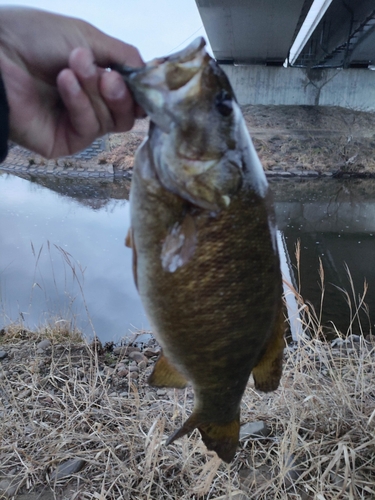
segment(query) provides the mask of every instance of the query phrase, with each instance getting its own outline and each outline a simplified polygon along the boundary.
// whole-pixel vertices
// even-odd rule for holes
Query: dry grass
[[[317,339],[303,340],[287,349],[282,385],[275,393],[267,395],[256,393],[250,383],[243,400],[242,421],[264,420],[271,429],[270,437],[248,438],[243,441],[231,468],[226,467],[213,453],[207,453],[197,432],[167,448],[162,442],[192,410],[192,396],[189,390],[181,392],[170,390],[161,396],[145,385],[146,369],[136,382],[127,377],[121,390],[114,391],[113,380],[116,372],[107,366],[108,356],[100,356],[84,343],[56,343],[47,354],[37,354],[32,338],[24,339],[28,346],[26,358],[17,358],[23,351],[18,338],[12,341],[9,334],[4,345],[13,357],[9,366],[5,365],[0,383],[1,404],[0,459],[2,476],[12,480],[22,491],[39,492],[43,489],[52,490],[58,499],[110,499],[131,498],[170,499],[215,498],[239,487],[252,499],[300,498],[305,499],[374,498],[375,452],[375,391],[373,387],[373,368],[375,360],[375,345],[365,341],[343,343],[333,348]],[[56,480],[55,467],[71,459],[82,459],[86,465],[81,471]]]
[[[139,364],[139,379],[132,379],[128,350],[116,354],[88,344],[74,333],[73,339],[62,326],[55,332],[47,327],[33,333],[16,326],[1,331],[1,347],[10,355],[0,362],[0,480],[7,480],[14,492],[28,495],[20,498],[35,499],[48,492],[47,498],[66,499],[197,499],[234,498],[323,500],[375,498],[375,392],[373,380],[375,357],[375,343],[360,337],[339,338],[332,344],[321,339],[320,311],[314,311],[295,290],[307,336],[285,349],[285,368],[280,389],[270,394],[257,393],[250,379],[242,404],[242,422],[264,421],[270,429],[268,436],[248,437],[242,440],[237,455],[229,468],[213,453],[207,452],[197,431],[166,448],[164,441],[191,412],[193,403],[192,391],[157,391],[147,386],[146,379],[156,358],[150,356],[148,363]],[[352,302],[353,321],[364,302],[363,295]],[[49,338],[53,345],[42,352],[36,346],[42,338]],[[77,464],[77,471],[63,474],[62,465]],[[130,369],[126,376],[119,375],[124,366]],[[322,291],[324,297],[324,272],[321,267]],[[233,492],[243,491],[243,498]]]

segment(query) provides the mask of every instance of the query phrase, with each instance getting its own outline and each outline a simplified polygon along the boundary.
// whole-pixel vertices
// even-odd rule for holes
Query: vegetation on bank
[[[0,487],[22,498],[46,498],[69,499],[203,499],[234,498],[326,500],[344,498],[374,498],[375,448],[375,396],[373,380],[373,368],[375,361],[375,342],[354,336],[329,343],[320,338],[318,314],[298,296],[304,323],[308,326],[309,336],[286,348],[284,373],[280,389],[270,394],[257,393],[250,379],[242,405],[242,422],[263,421],[268,431],[256,436],[245,436],[230,468],[221,462],[214,453],[207,452],[197,431],[168,447],[163,442],[191,412],[193,403],[192,391],[157,390],[147,386],[146,379],[157,356],[157,347],[153,341],[148,345],[101,346],[99,342],[90,344],[61,328],[53,329],[46,327],[35,333],[15,325],[2,330],[0,349],[9,355],[0,362],[0,411],[2,424],[0,434]],[[40,341],[50,339],[42,349]]]

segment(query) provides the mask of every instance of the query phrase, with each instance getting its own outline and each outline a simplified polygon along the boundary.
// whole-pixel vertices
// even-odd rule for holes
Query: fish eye
[[[233,108],[232,99],[231,95],[226,91],[225,90],[221,90],[216,96],[215,101],[215,105],[220,114],[225,117],[229,116],[232,112]]]

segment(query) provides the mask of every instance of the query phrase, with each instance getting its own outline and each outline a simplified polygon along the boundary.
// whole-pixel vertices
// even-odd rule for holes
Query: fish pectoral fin
[[[157,361],[153,370],[148,380],[148,384],[155,387],[185,388],[188,384],[187,380],[169,361],[162,353]]]
[[[127,234],[125,238],[125,246],[129,248],[133,248],[133,242],[132,229],[131,226],[128,230]]]
[[[179,268],[189,262],[195,251],[197,242],[196,229],[193,217],[189,214],[186,214],[182,222],[173,225],[163,243],[161,255],[162,266],[165,271],[174,272]]]
[[[282,306],[280,305],[277,321],[275,323],[272,335],[269,340],[264,353],[258,364],[254,367],[252,372],[254,380],[255,388],[263,392],[268,392],[278,389],[279,384],[282,373],[283,353],[285,345],[284,333],[285,331],[285,324]]]
[[[203,423],[198,411],[193,413],[184,424],[183,426],[170,436],[166,443],[168,445],[172,443],[179,438],[191,432],[197,427],[200,432],[203,440],[208,450],[215,451],[220,458],[227,463],[230,463],[236,452],[239,440],[240,424],[240,416],[239,412],[235,419],[227,423]]]
[[[138,289],[137,268],[137,253],[135,244],[134,239],[133,231],[132,227],[130,227],[126,236],[125,241],[125,246],[131,249],[132,249],[132,267],[134,282],[137,289]]]

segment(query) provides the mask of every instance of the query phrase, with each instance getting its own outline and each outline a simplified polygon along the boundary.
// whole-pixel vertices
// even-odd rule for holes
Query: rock
[[[110,376],[114,374],[115,373],[115,369],[111,367],[106,365],[107,366],[104,366],[103,370],[105,374]]]
[[[0,360],[5,359],[7,356],[8,358],[8,353],[6,351],[2,350],[0,350]]]
[[[31,389],[25,389],[18,394],[18,398],[23,399],[30,396],[32,392]]]
[[[138,363],[142,361],[147,361],[145,356],[141,353],[136,351],[129,353],[129,358],[137,362]]]
[[[51,341],[49,339],[45,339],[38,343],[36,347],[37,347],[37,353],[39,349],[41,349],[43,350],[51,346]]]
[[[244,424],[240,427],[240,440],[243,440],[247,438],[252,436],[255,437],[265,436],[269,436],[270,432],[271,432],[268,426],[262,421],[257,421],[255,422],[251,422]]]
[[[130,370],[128,370],[124,368],[117,372],[118,377],[124,377],[128,375],[129,371]]]
[[[0,481],[0,497],[3,498],[9,498],[15,495],[16,492],[20,485],[21,481],[19,478],[14,478],[12,479],[4,479]]]
[[[148,358],[152,357],[157,356],[160,354],[160,349],[157,349],[147,348],[143,351],[143,355],[147,357]]]
[[[347,342],[350,343],[356,343],[361,341],[361,337],[358,335],[352,334],[347,337]]]
[[[146,369],[148,364],[147,361],[142,361],[140,362],[139,362],[138,366],[139,370],[144,371],[142,370]]]
[[[212,500],[226,500],[229,498],[232,500],[249,500],[249,497],[246,495],[240,490],[236,490],[232,492],[230,492],[230,496],[227,495],[213,498]]]
[[[167,390],[163,389],[158,389],[157,391],[157,395],[160,396],[165,396],[167,394]]]
[[[83,468],[85,464],[85,460],[74,458],[76,459],[70,459],[58,465],[55,471],[52,472],[51,477],[51,481],[56,481],[60,479],[74,474],[78,472]]]
[[[129,357],[131,353],[136,352],[140,352],[140,350],[138,347],[132,346],[118,346],[113,349],[113,353],[119,356],[123,356],[128,355]]]
[[[136,380],[137,380],[139,376],[138,372],[131,372],[129,375],[131,379]]]
[[[138,372],[139,370],[138,366],[130,365],[129,367],[129,371],[132,372]]]

